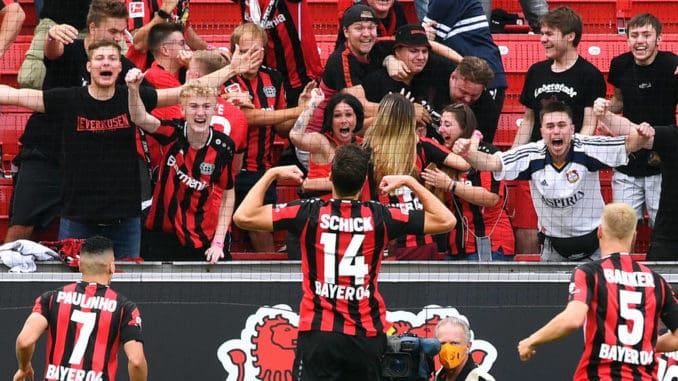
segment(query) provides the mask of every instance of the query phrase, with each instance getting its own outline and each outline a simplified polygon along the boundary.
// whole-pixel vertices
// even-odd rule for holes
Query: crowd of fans
[[[429,0],[427,17],[412,20],[397,1],[360,0],[340,13],[336,48],[322,67],[306,1],[238,0],[243,20],[228,39],[230,46],[210,46],[191,26],[189,0],[146,1],[92,0],[61,8],[56,0],[45,0],[31,46],[17,78],[23,90],[0,87],[0,104],[15,104],[34,109],[23,134],[6,242],[30,237],[60,215],[59,239],[105,235],[114,241],[118,258],[142,257],[147,260],[217,260],[229,258],[231,215],[255,183],[276,163],[272,154],[275,137],[288,142],[279,164],[296,164],[305,176],[298,197],[331,197],[330,170],[336,149],[350,143],[359,143],[372,155],[362,197],[405,210],[421,210],[421,201],[405,186],[381,195],[377,186],[385,175],[410,175],[428,187],[456,214],[457,228],[445,235],[406,236],[389,244],[388,254],[400,260],[445,258],[459,260],[511,260],[515,253],[542,253],[542,260],[592,260],[599,252],[595,235],[604,203],[596,170],[620,166],[613,178],[614,201],[632,204],[640,221],[648,213],[650,226],[659,227],[662,251],[676,240],[666,229],[661,206],[675,203],[660,196],[662,173],[673,168],[659,157],[653,126],[675,125],[678,96],[678,56],[659,50],[663,24],[652,14],[639,14],[629,21],[627,31],[629,52],[612,59],[608,82],[615,88],[611,102],[594,107],[595,100],[606,96],[606,82],[600,70],[577,53],[583,30],[582,18],[567,6],[542,13],[529,23],[540,36],[546,60],[533,63],[526,75],[519,102],[526,107],[512,150],[502,153],[492,145],[508,85],[499,51],[492,38],[487,17],[479,0]],[[24,16],[17,3],[7,3],[1,11],[0,55],[16,36]],[[256,252],[275,252],[272,233],[249,230],[249,242]],[[518,180],[515,216],[505,212],[508,180]],[[627,117],[631,128],[616,128],[620,122],[606,114],[611,111]],[[287,250],[291,259],[297,255],[299,243],[288,237]],[[265,193],[265,203],[276,204],[276,183]],[[525,2],[539,8],[541,2]]]

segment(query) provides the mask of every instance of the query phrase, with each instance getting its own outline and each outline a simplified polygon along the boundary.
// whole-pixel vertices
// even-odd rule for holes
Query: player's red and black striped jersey
[[[404,211],[386,206],[372,201],[303,199],[286,204],[278,204],[273,207],[273,229],[286,230],[300,240],[303,281],[303,297],[300,308],[299,331],[317,331],[334,332],[355,336],[374,336],[385,331],[385,304],[379,292],[377,283],[384,247],[388,241],[408,233],[422,233],[424,224],[423,211]]]
[[[265,61],[266,65],[279,71],[288,84],[287,91],[291,88],[299,88],[322,74],[322,68],[317,45],[310,17],[310,11],[306,0],[291,1],[287,0],[279,0],[275,2],[275,9],[266,15],[266,10],[271,1],[267,0],[245,0],[240,2],[242,19],[247,22],[252,22],[249,6],[249,1],[258,1],[263,19],[257,22],[263,26],[267,33],[268,38]]]
[[[117,358],[120,345],[132,340],[142,342],[141,321],[140,312],[134,303],[107,286],[95,283],[76,282],[58,289],[46,292],[37,298],[33,310],[46,318],[48,322],[47,349],[45,380],[58,380],[65,379],[65,371],[74,375],[75,379],[114,380],[117,369]]]
[[[474,186],[483,187],[487,190],[499,196],[499,201],[493,206],[478,206],[459,197],[453,197],[449,191],[446,195],[447,206],[454,212],[458,222],[456,227],[450,234],[450,243],[453,255],[462,254],[472,254],[477,252],[474,234],[478,236],[490,236],[491,246],[491,251],[497,251],[502,248],[504,255],[513,255],[515,246],[513,229],[508,216],[504,209],[507,189],[502,181],[495,180],[491,172],[485,171],[478,171],[472,168],[469,172],[460,174],[458,181]],[[499,150],[491,144],[481,142],[478,150],[485,153],[493,154]]]
[[[416,166],[419,173],[430,163],[435,163],[438,167],[442,167],[445,160],[450,152],[447,148],[428,138],[420,138],[416,148]],[[401,187],[386,195],[380,193],[376,188],[378,184],[371,182],[375,185],[375,189],[370,189],[374,200],[378,200],[382,203],[404,210],[423,210],[423,206],[412,190],[406,187]],[[433,241],[432,235],[408,235],[397,240],[397,247],[404,247],[413,248],[431,244],[435,241]]]
[[[248,91],[253,98],[252,103],[256,109],[269,110],[281,110],[286,107],[285,98],[285,93],[282,84],[282,77],[278,71],[264,66],[262,66],[254,79],[247,79],[242,76],[235,77],[226,82],[226,87],[233,84],[237,83],[242,91]],[[275,138],[273,125],[258,126],[256,125],[248,125],[247,146],[244,152],[243,163],[242,169],[247,171],[256,172],[262,172],[271,168],[272,164],[272,146]]]
[[[678,326],[678,304],[671,286],[659,275],[644,265],[636,262],[626,253],[616,253],[605,258],[579,266],[573,274],[569,292],[569,300],[586,303],[589,307],[584,328],[585,338],[585,348],[573,380],[655,380],[657,371],[654,348],[656,344],[660,318],[670,331],[674,331]]]
[[[182,245],[191,248],[209,247],[216,230],[223,190],[233,188],[233,178],[231,172],[231,166],[234,153],[234,144],[230,137],[210,128],[208,140],[202,149],[193,149],[186,138],[186,131],[182,123],[181,127],[166,125],[161,126],[154,134],[160,143],[165,145],[165,152],[153,196],[153,202],[145,225],[148,229],[176,234]]]

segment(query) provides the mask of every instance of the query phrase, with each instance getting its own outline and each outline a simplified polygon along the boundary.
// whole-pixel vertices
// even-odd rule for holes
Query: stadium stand
[[[660,49],[678,52],[678,0],[549,0],[549,8],[565,5],[569,6],[582,15],[584,22],[584,35],[578,49],[580,54],[598,67],[607,78],[611,58],[629,50],[623,33],[627,20],[635,14],[642,12],[655,13],[662,20],[664,31]],[[494,142],[500,149],[505,150],[511,146],[524,109],[519,100],[525,74],[531,64],[544,59],[544,51],[539,45],[539,36],[524,34],[497,34],[493,36],[501,52],[509,84],[506,99]],[[14,107],[3,107],[0,116],[0,151],[2,174],[0,178],[0,239],[4,237],[8,221],[9,203],[12,191],[11,172],[11,161],[20,149],[19,139],[29,114],[26,110]],[[191,0],[192,26],[210,43],[220,46],[228,46],[230,33],[240,22],[239,5],[229,0]],[[323,65],[333,50],[340,8],[343,0],[308,0],[321,59]],[[30,42],[37,19],[32,0],[19,0],[27,16],[21,34],[0,61],[0,83],[17,87],[16,76]],[[236,227],[233,232],[233,250],[235,259],[285,259],[286,253],[238,253],[252,251],[241,232]],[[277,186],[279,202],[286,202],[297,198],[296,184],[281,183]],[[646,251],[649,244],[650,228],[644,224],[639,228],[635,251],[642,253]],[[521,14],[520,4],[514,0],[493,0],[493,7]],[[607,203],[611,200],[611,171],[602,171],[600,175],[603,195]],[[55,239],[58,222],[41,235],[45,239]],[[414,12],[413,0],[400,0],[407,12]],[[284,245],[284,233],[279,233],[275,235],[276,249]],[[538,255],[520,255],[516,260],[531,261],[538,260]],[[274,149],[279,153],[285,147],[286,141],[278,139]],[[613,89],[608,85],[608,97]]]

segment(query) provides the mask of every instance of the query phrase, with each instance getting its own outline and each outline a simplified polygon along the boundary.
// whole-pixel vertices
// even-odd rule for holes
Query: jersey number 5
[[[85,312],[78,310],[74,310],[71,315],[71,321],[82,324],[82,326],[77,337],[72,353],[69,359],[69,364],[80,364],[81,362],[91,335],[95,326],[96,318],[96,313],[92,312]]]
[[[634,345],[641,341],[644,329],[644,320],[643,313],[634,306],[641,304],[642,298],[642,293],[637,291],[620,290],[619,295],[620,313],[621,317],[625,319],[627,323],[618,325],[618,338],[623,344],[630,345]]]
[[[357,255],[365,237],[360,234],[356,234],[351,237],[351,240],[343,255],[339,264],[338,273],[339,276],[354,276],[354,285],[360,285],[364,284],[365,276],[369,272],[369,268],[365,263],[365,257]],[[337,284],[337,280],[335,274],[337,233],[321,233],[320,243],[324,246],[324,278],[326,283]]]

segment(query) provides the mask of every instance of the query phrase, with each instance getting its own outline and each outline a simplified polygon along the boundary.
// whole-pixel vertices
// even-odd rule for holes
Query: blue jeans
[[[60,240],[67,238],[85,239],[96,235],[100,235],[113,240],[115,259],[130,258],[138,258],[140,254],[141,230],[141,221],[140,217],[134,217],[122,219],[121,223],[105,225],[100,225],[80,222],[61,217],[58,238]]]

